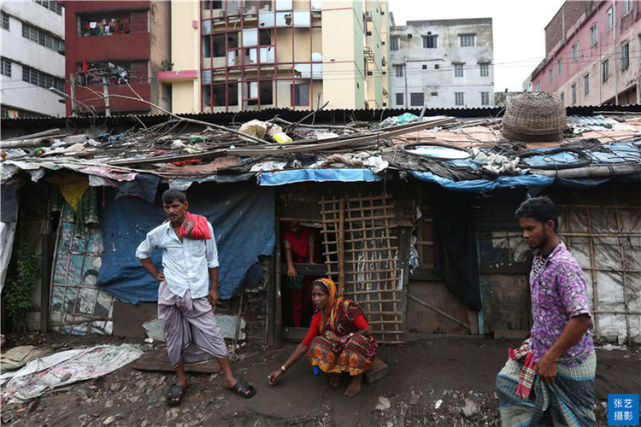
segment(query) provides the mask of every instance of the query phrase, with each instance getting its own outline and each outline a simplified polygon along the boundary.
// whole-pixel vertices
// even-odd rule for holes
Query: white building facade
[[[404,26],[392,26],[390,35],[391,83],[391,108],[419,108],[425,106],[429,108],[454,108],[487,107],[494,105],[493,35],[491,18],[409,21]]]
[[[1,48],[0,103],[2,107],[2,117],[57,116],[65,116],[65,104],[59,102],[60,96],[49,91],[50,86],[64,92],[65,80],[64,9],[54,1],[32,0],[22,1],[2,1],[1,6],[2,18],[1,39]]]

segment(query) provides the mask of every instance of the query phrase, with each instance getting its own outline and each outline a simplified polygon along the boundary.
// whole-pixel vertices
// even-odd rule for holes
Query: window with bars
[[[611,6],[607,11],[607,27],[608,31],[612,30],[614,26],[613,8]]]
[[[475,45],[475,34],[461,34],[460,33],[459,38],[460,47],[474,47]]]
[[[626,71],[629,67],[629,43],[627,42],[621,45],[621,71]]]
[[[27,66],[22,66],[22,80],[28,83],[47,89],[50,87],[53,87],[58,90],[64,91],[65,85],[63,79],[57,78],[48,74]]]
[[[309,105],[309,84],[296,84],[292,85],[292,106],[305,106]]]
[[[420,92],[418,93],[412,93],[410,94],[410,98],[411,106],[423,106],[424,104],[424,93]]]
[[[401,63],[400,65],[394,64],[393,67],[395,73],[395,77],[403,77],[403,69],[404,67]]]
[[[391,36],[390,39],[390,50],[398,50],[399,48],[399,36]]]
[[[9,16],[4,13],[2,13],[2,28],[6,30],[10,30],[10,20]]]
[[[572,59],[574,62],[578,61],[578,43],[575,43],[572,47]]]
[[[488,105],[490,104],[489,99],[489,92],[485,91],[486,92],[481,92],[481,104],[484,105]]]
[[[404,103],[404,94],[402,93],[396,93],[396,105],[403,105]]]
[[[463,64],[454,64],[454,76],[457,77],[463,77],[463,72],[464,74],[463,68]]]
[[[437,35],[424,35],[423,37],[422,35],[423,44],[423,48],[437,48]]]
[[[64,55],[65,51],[65,45],[63,40],[48,33],[34,26],[32,26],[23,22],[22,25],[22,35],[23,37],[41,45],[57,52],[60,54]]]
[[[1,64],[0,66],[1,70],[1,74],[8,77],[11,77],[11,62],[9,59],[2,57],[1,60]]]
[[[489,63],[483,63],[481,64],[480,65],[480,76],[483,77],[488,77],[489,75]]]
[[[602,62],[602,81],[605,82],[609,79],[609,59],[608,61],[607,59]]]
[[[589,87],[589,74],[585,74],[587,75],[584,75],[584,91],[585,95],[588,95],[590,90]]]
[[[590,33],[591,47],[595,46],[596,45],[598,41],[597,25],[595,22],[590,28]]]
[[[40,0],[35,0],[37,4],[38,4],[46,8],[59,15],[62,15],[63,10],[62,6],[57,3],[56,1]]]
[[[464,104],[464,93],[462,92],[455,92],[455,105],[459,106],[463,106]]]
[[[577,101],[577,91],[576,84],[572,84],[571,86],[571,90],[572,104],[575,105]]]
[[[560,58],[557,62],[557,71],[560,76],[562,73],[562,61]]]
[[[550,69],[549,72],[549,79],[550,83],[553,83],[554,79],[554,74],[553,69]]]

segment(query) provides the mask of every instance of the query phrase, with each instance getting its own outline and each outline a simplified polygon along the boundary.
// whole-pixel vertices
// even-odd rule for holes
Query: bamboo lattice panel
[[[379,342],[388,343],[401,343],[404,325],[401,297],[402,292],[401,271],[398,264],[398,252],[397,238],[391,234],[390,223],[394,216],[392,200],[385,196],[363,197],[359,196],[354,198],[332,199],[323,198],[320,202],[323,227],[324,254],[328,275],[334,279],[345,297],[357,302],[364,311],[374,334]],[[343,284],[340,277],[344,277]]]

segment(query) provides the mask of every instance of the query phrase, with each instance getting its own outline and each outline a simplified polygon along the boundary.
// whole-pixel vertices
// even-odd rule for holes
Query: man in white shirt
[[[177,378],[176,384],[171,387],[167,399],[169,406],[179,406],[187,386],[184,363],[196,363],[216,357],[225,377],[225,387],[246,398],[252,397],[256,390],[244,381],[236,379],[232,373],[224,339],[215,319],[212,308],[218,301],[218,262],[217,249],[212,226],[203,216],[189,214],[186,196],[182,191],[169,189],[162,194],[162,204],[169,220],[150,231],[137,248],[136,255],[146,270],[160,283],[158,295],[158,317],[163,320],[169,358],[176,370]],[[151,252],[157,248],[162,249],[163,272],[158,271],[151,259]]]

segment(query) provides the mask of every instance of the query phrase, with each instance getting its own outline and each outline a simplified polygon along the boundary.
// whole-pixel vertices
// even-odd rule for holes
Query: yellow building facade
[[[327,109],[386,108],[389,104],[389,20],[387,0],[216,0],[212,1],[172,0],[171,39],[172,70],[158,73],[159,82],[172,87],[172,113],[223,112],[285,108],[296,110],[313,110],[325,105]]]

